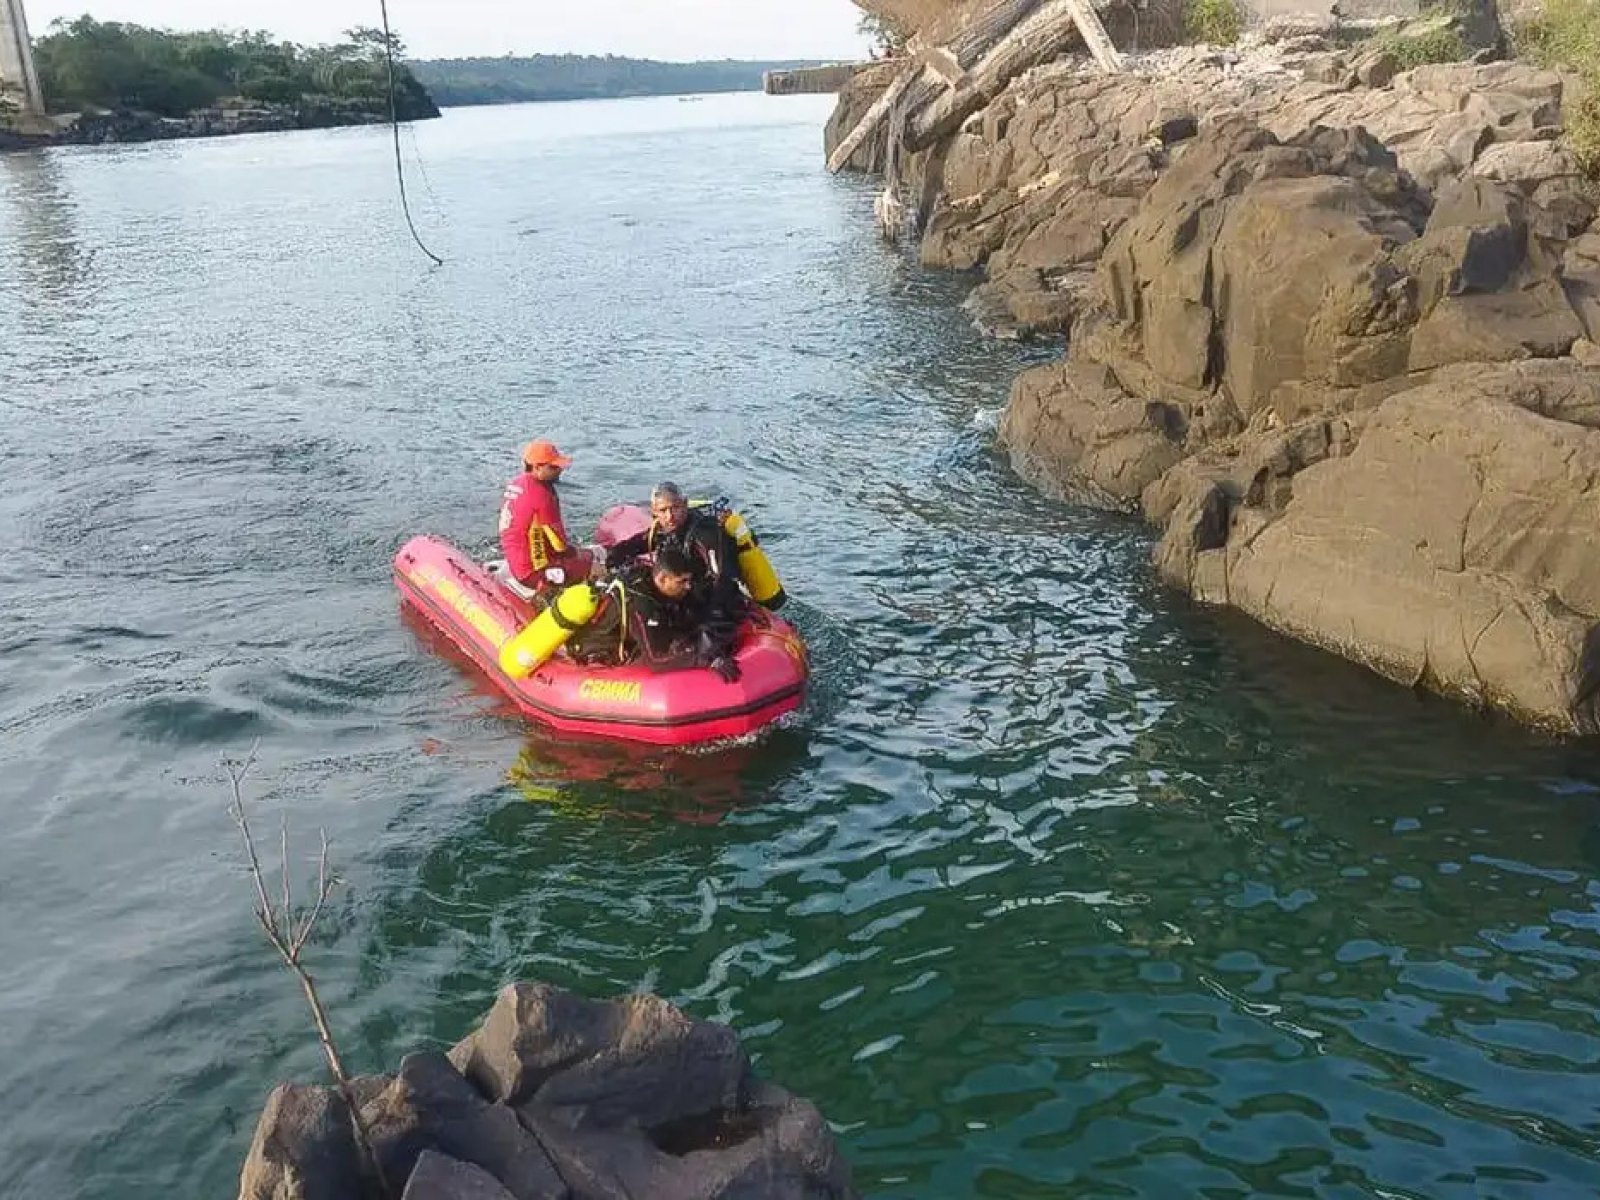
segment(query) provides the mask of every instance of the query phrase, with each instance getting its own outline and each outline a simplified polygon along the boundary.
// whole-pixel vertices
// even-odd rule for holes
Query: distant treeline
[[[815,65],[813,61],[764,62],[727,60],[675,63],[610,56],[538,55],[527,57],[479,58],[413,61],[409,65],[440,105],[446,106],[761,90],[763,72]]]
[[[176,118],[226,101],[293,106],[315,100],[332,100],[386,113],[388,98],[383,31],[370,28],[349,29],[345,41],[331,46],[308,47],[277,40],[268,34],[216,31],[177,33],[117,22],[100,22],[86,16],[70,22],[57,21],[35,45],[35,60],[47,102],[53,110],[133,109]],[[409,70],[397,63],[396,94],[402,120],[438,115],[428,93]],[[397,56],[405,49],[396,37],[391,43]]]

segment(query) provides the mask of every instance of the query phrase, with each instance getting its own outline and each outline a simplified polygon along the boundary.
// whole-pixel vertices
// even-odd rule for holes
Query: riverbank
[[[55,145],[119,143],[321,129],[389,121],[392,108],[402,122],[439,117],[438,104],[403,61],[404,45],[398,38],[372,28],[349,29],[341,43],[308,47],[268,36],[215,30],[179,32],[84,17],[56,25],[33,46],[43,100],[62,115],[43,117],[0,106],[0,151]]]
[[[147,111],[124,109],[62,118],[56,133],[23,133],[0,127],[0,152],[37,149],[50,146],[117,144],[334,128],[387,123],[388,110],[357,101],[312,100],[300,103],[207,108],[181,117],[167,117]],[[434,119],[442,114],[430,100],[426,105],[412,104],[400,119],[407,121]]]
[[[1562,133],[1571,78],[1482,51],[1471,61],[1401,69],[1405,54],[1392,37],[1354,46],[1304,31],[1235,49],[1183,47],[1134,57],[1115,75],[1068,55],[1018,76],[952,133],[916,144],[917,114],[900,112],[883,126],[903,131],[882,213],[905,213],[926,265],[984,273],[967,306],[984,328],[1010,336],[1066,336],[1066,356],[1017,380],[999,434],[1019,473],[1049,493],[1101,508],[1141,514],[1162,531],[1154,562],[1164,582],[1415,687],[1455,697],[1563,733],[1600,731],[1600,199]],[[843,94],[827,139],[830,153],[891,81],[882,72]],[[881,170],[891,157],[883,130],[856,151],[852,166]]]
[[[412,60],[407,64],[421,84],[444,108],[498,104],[712,94],[745,91],[761,91],[766,73],[818,65],[818,60],[737,60],[672,62],[611,56],[561,54],[513,57]]]

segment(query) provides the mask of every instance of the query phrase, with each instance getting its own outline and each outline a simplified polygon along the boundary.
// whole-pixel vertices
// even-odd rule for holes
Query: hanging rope
[[[389,104],[395,164],[403,212],[412,237],[419,249],[437,265],[443,265],[444,261],[427,247],[420,237],[410,211],[403,168],[397,110],[393,46],[386,0],[379,0],[385,41],[385,58],[387,71]]]

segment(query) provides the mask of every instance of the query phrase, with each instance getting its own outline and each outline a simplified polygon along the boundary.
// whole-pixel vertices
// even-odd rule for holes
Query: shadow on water
[[[649,821],[664,820],[714,826],[736,811],[759,805],[776,791],[779,783],[804,767],[807,749],[803,733],[781,727],[747,741],[677,752],[597,741],[582,743],[536,737],[529,740],[508,772],[507,782],[523,800],[576,819]]]

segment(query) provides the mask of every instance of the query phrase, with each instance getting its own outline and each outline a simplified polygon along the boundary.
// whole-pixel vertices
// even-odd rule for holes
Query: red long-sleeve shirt
[[[539,480],[530,473],[521,473],[509,482],[505,490],[499,523],[501,546],[511,573],[520,582],[532,585],[545,568],[554,565],[567,554],[570,542],[562,517],[559,499],[554,487]]]

